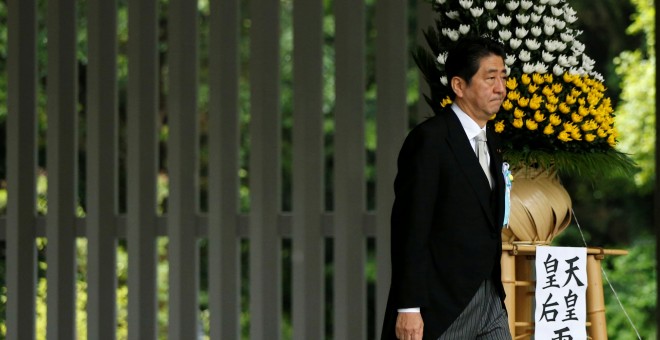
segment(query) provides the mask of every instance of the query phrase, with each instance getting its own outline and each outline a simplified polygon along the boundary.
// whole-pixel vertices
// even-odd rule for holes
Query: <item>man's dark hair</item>
[[[445,65],[445,70],[448,83],[450,84],[453,77],[458,77],[465,80],[469,84],[473,76],[478,71],[481,59],[488,56],[493,55],[499,56],[505,59],[505,51],[503,46],[497,42],[491,39],[483,37],[464,37],[458,41],[454,47],[449,50]],[[447,86],[451,89],[451,85]]]

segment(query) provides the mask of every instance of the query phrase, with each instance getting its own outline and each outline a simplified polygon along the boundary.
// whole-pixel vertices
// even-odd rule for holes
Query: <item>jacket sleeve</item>
[[[391,217],[392,285],[396,299],[395,305],[396,309],[414,307],[424,307],[428,305],[428,275],[435,275],[430,248],[429,238],[434,219],[434,210],[439,188],[439,171],[440,159],[438,151],[439,144],[437,135],[419,126],[410,132],[400,152],[398,160],[398,170],[394,185],[395,199]]]

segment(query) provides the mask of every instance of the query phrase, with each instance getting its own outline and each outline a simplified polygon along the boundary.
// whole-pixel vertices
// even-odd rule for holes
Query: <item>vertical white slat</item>
[[[157,258],[156,241],[157,237],[156,210],[157,200],[156,189],[158,166],[157,168],[158,92],[158,0],[128,1],[129,28],[128,57],[129,69],[127,99],[127,232],[128,270],[128,340],[156,340],[157,318],[157,281],[156,264]]]
[[[198,318],[198,290],[199,286],[198,269],[198,252],[196,233],[196,216],[198,204],[197,177],[198,173],[197,94],[197,1],[173,0],[169,2],[168,25],[168,68],[169,72],[168,101],[168,122],[169,126],[168,165],[170,184],[168,203],[168,221],[167,232],[169,240],[169,314],[168,331],[170,339],[191,339],[197,336]]]
[[[279,0],[251,0],[250,5],[251,20],[250,49],[250,83],[251,93],[250,148],[249,170],[250,204],[249,227],[250,233],[250,339],[280,339],[281,304],[280,255],[281,241],[277,228],[277,219],[280,208],[280,138],[281,132],[279,86],[280,79],[279,66]]]
[[[377,274],[376,297],[376,321],[377,339],[380,335],[388,294],[391,275],[390,252],[390,216],[392,204],[394,200],[393,184],[397,169],[396,164],[398,152],[407,130],[408,117],[406,97],[407,93],[406,78],[408,60],[407,35],[407,21],[408,17],[407,4],[403,2],[378,0],[376,11],[376,28],[377,32],[376,47],[377,116],[376,185],[376,256]]]
[[[239,0],[211,0],[209,55],[210,102],[209,107],[209,222],[209,287],[210,339],[240,339],[240,254],[238,228],[239,194],[239,152],[240,148],[239,133],[239,25]]]
[[[77,184],[77,105],[76,14],[75,0],[48,0],[47,10],[48,48],[47,117],[48,121],[47,140],[48,208],[46,234],[47,238],[47,281],[48,285],[47,310],[47,339],[76,339],[75,317],[76,313],[75,302],[76,298],[75,219]]]
[[[416,34],[417,38],[417,44],[427,49],[429,49],[428,45],[424,37],[424,31],[425,31],[434,24],[433,12],[431,4],[426,0],[413,0],[417,2],[417,11],[416,15],[417,21],[417,30]],[[419,100],[417,104],[415,119],[416,123],[420,123],[427,118],[433,115],[433,110],[426,101],[423,94],[430,96],[430,89],[421,72],[417,67],[419,94]]]
[[[366,287],[364,270],[366,258],[364,224],[366,186],[365,181],[365,150],[364,146],[365,108],[364,102],[365,94],[365,4],[361,1],[357,3],[353,0],[335,0],[335,55],[336,75],[335,88],[336,96],[334,148],[334,205],[335,209],[334,270],[334,339],[366,339]]]
[[[293,338],[297,340],[314,339],[322,339],[325,333],[324,320],[324,239],[322,234],[321,217],[323,212],[324,182],[323,104],[323,53],[322,49],[323,37],[323,0],[294,0],[293,25],[294,32],[293,71],[294,79],[293,86],[294,98],[293,121],[293,168],[292,172],[293,210],[293,251],[292,255],[293,275]]]
[[[8,191],[6,241],[6,268],[7,302],[6,308],[7,340],[35,339],[36,249],[35,244],[36,228],[35,224],[36,180],[36,136],[37,52],[37,7],[36,0],[9,0],[8,5],[8,58],[7,70],[8,74],[7,131],[7,187]]]
[[[156,244],[157,232],[156,219],[157,152],[158,83],[158,0],[128,1],[129,31],[128,49],[127,128],[127,239],[128,267],[128,340],[156,340],[157,318],[157,301]]]
[[[116,326],[116,290],[117,286],[116,269],[116,251],[117,237],[115,227],[117,192],[117,78],[116,72],[117,64],[117,8],[115,0],[91,0],[87,2],[88,44],[87,91],[87,147],[86,188],[87,196],[86,233],[88,241],[87,280],[88,297],[87,312],[87,333],[89,338],[115,340]]]

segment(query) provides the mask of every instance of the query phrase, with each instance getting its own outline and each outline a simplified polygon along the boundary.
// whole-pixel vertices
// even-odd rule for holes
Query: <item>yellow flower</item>
[[[576,88],[572,88],[574,89],[571,89],[571,93],[570,96],[576,98],[580,96],[583,93]]]
[[[530,109],[534,110],[538,110],[540,108],[543,101],[543,99],[542,97],[537,95],[538,94],[534,94],[530,101],[529,105]]]
[[[552,114],[549,119],[551,125],[556,126],[560,125],[562,121],[560,117],[556,114]]]
[[[555,105],[559,102],[559,98],[553,95],[549,95],[548,97],[547,95],[547,101],[551,104]]]
[[[569,83],[573,82],[574,80],[577,76],[575,75],[571,75],[570,73],[566,72],[563,74],[563,78],[564,82]]]
[[[564,102],[563,102],[559,104],[559,108],[560,112],[564,113],[565,114],[569,113],[571,110],[569,106]]]
[[[550,135],[554,133],[554,129],[552,125],[553,124],[547,124],[543,131],[544,134],[546,135]]]
[[[541,122],[545,120],[545,115],[542,114],[540,110],[537,110],[534,115],[534,120],[537,122]]]
[[[544,79],[542,75],[537,73],[534,73],[532,76],[532,81],[533,79],[534,83],[539,84],[539,85],[544,83]]]
[[[608,144],[613,147],[616,146],[616,139],[614,135],[610,135],[607,139]]]
[[[589,131],[596,130],[598,127],[597,123],[592,119],[585,122],[581,127],[582,130],[585,131]]]
[[[537,130],[538,126],[538,123],[535,121],[531,119],[527,119],[525,123],[527,129],[532,131]]]
[[[571,95],[567,95],[565,101],[567,104],[571,105],[575,104],[576,100],[577,100],[576,97],[575,97]]]
[[[559,83],[556,83],[552,85],[553,90],[555,93],[559,93],[563,90],[563,86]]]
[[[531,93],[533,93],[537,91],[538,89],[538,85],[534,84],[529,84],[528,87],[528,91]]]
[[[441,103],[441,107],[443,107],[443,108],[447,106],[448,105],[452,104],[452,100],[447,95],[447,97],[443,99]]]
[[[516,78],[512,77],[510,77],[506,82],[506,86],[509,90],[513,90],[517,88],[518,86]]]
[[[576,129],[571,132],[571,138],[575,140],[581,140],[581,133]]]
[[[564,123],[563,126],[564,131],[566,131],[570,133],[578,129],[576,127],[573,123],[569,122],[566,122],[568,123]]]
[[[547,102],[545,106],[547,110],[551,113],[552,113],[556,112],[557,108],[557,106],[553,104],[548,103]]]
[[[578,114],[582,116],[586,116],[589,112],[589,109],[582,105],[581,104],[578,108]]]
[[[553,77],[551,73],[547,73],[543,75],[545,82],[552,83],[553,81]]]
[[[588,142],[593,142],[595,140],[596,136],[590,133],[589,133],[585,135],[585,140]]]
[[[517,102],[520,107],[527,107],[529,103],[529,98],[522,97],[520,98],[519,98]]]
[[[495,132],[500,133],[504,130],[505,125],[503,120],[501,120],[496,123],[495,122],[494,129],[495,127]]]
[[[578,123],[582,122],[583,118],[582,116],[576,113],[573,113],[571,116],[573,122]]]
[[[586,104],[586,100],[584,98],[580,97],[578,100],[578,102],[579,104],[584,106]]]
[[[557,138],[562,141],[564,142],[568,142],[571,141],[570,135],[569,133],[565,131],[561,131],[558,135]]]
[[[516,119],[522,118],[524,116],[524,112],[519,108],[515,108],[514,113],[515,114],[513,114]]]
[[[513,123],[511,124],[516,128],[522,128],[522,127],[524,124],[523,120],[521,119],[514,119]]]
[[[597,132],[597,136],[601,138],[603,138],[607,137],[607,132],[602,128],[598,128]]]
[[[521,78],[521,82],[525,85],[526,85],[530,84],[531,80],[531,79],[528,74],[522,74]]]
[[[542,90],[542,94],[546,96],[546,97],[554,95],[554,92],[553,92],[551,87],[546,85],[547,86],[544,86]]]
[[[520,93],[517,91],[511,91],[507,93],[507,98],[513,101],[518,100],[516,99],[520,98]]]
[[[511,101],[507,99],[507,100],[504,101],[502,105],[502,108],[508,111],[512,109],[513,107],[513,105]]]

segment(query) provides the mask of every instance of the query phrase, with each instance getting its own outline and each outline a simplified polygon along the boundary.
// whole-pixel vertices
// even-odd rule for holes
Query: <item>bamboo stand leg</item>
[[[587,317],[591,324],[589,335],[592,339],[607,340],[607,336],[603,290],[603,284],[601,274],[601,263],[599,258],[596,257],[599,255],[589,255],[587,258],[587,275],[588,279],[587,296]]]
[[[516,275],[516,281],[524,283],[516,286],[516,321],[524,324],[527,326],[519,326],[519,330],[516,330],[516,334],[524,334],[530,332],[530,326],[526,325],[532,325],[533,319],[533,309],[534,297],[533,293],[534,291],[532,283],[533,281],[532,261],[526,256],[516,256],[516,265],[515,269]]]
[[[505,304],[508,314],[509,328],[513,339],[515,338],[516,332],[515,325],[516,317],[516,313],[515,280],[516,282],[515,273],[515,256],[508,251],[503,251],[501,259],[501,274],[502,282],[506,295]]]

